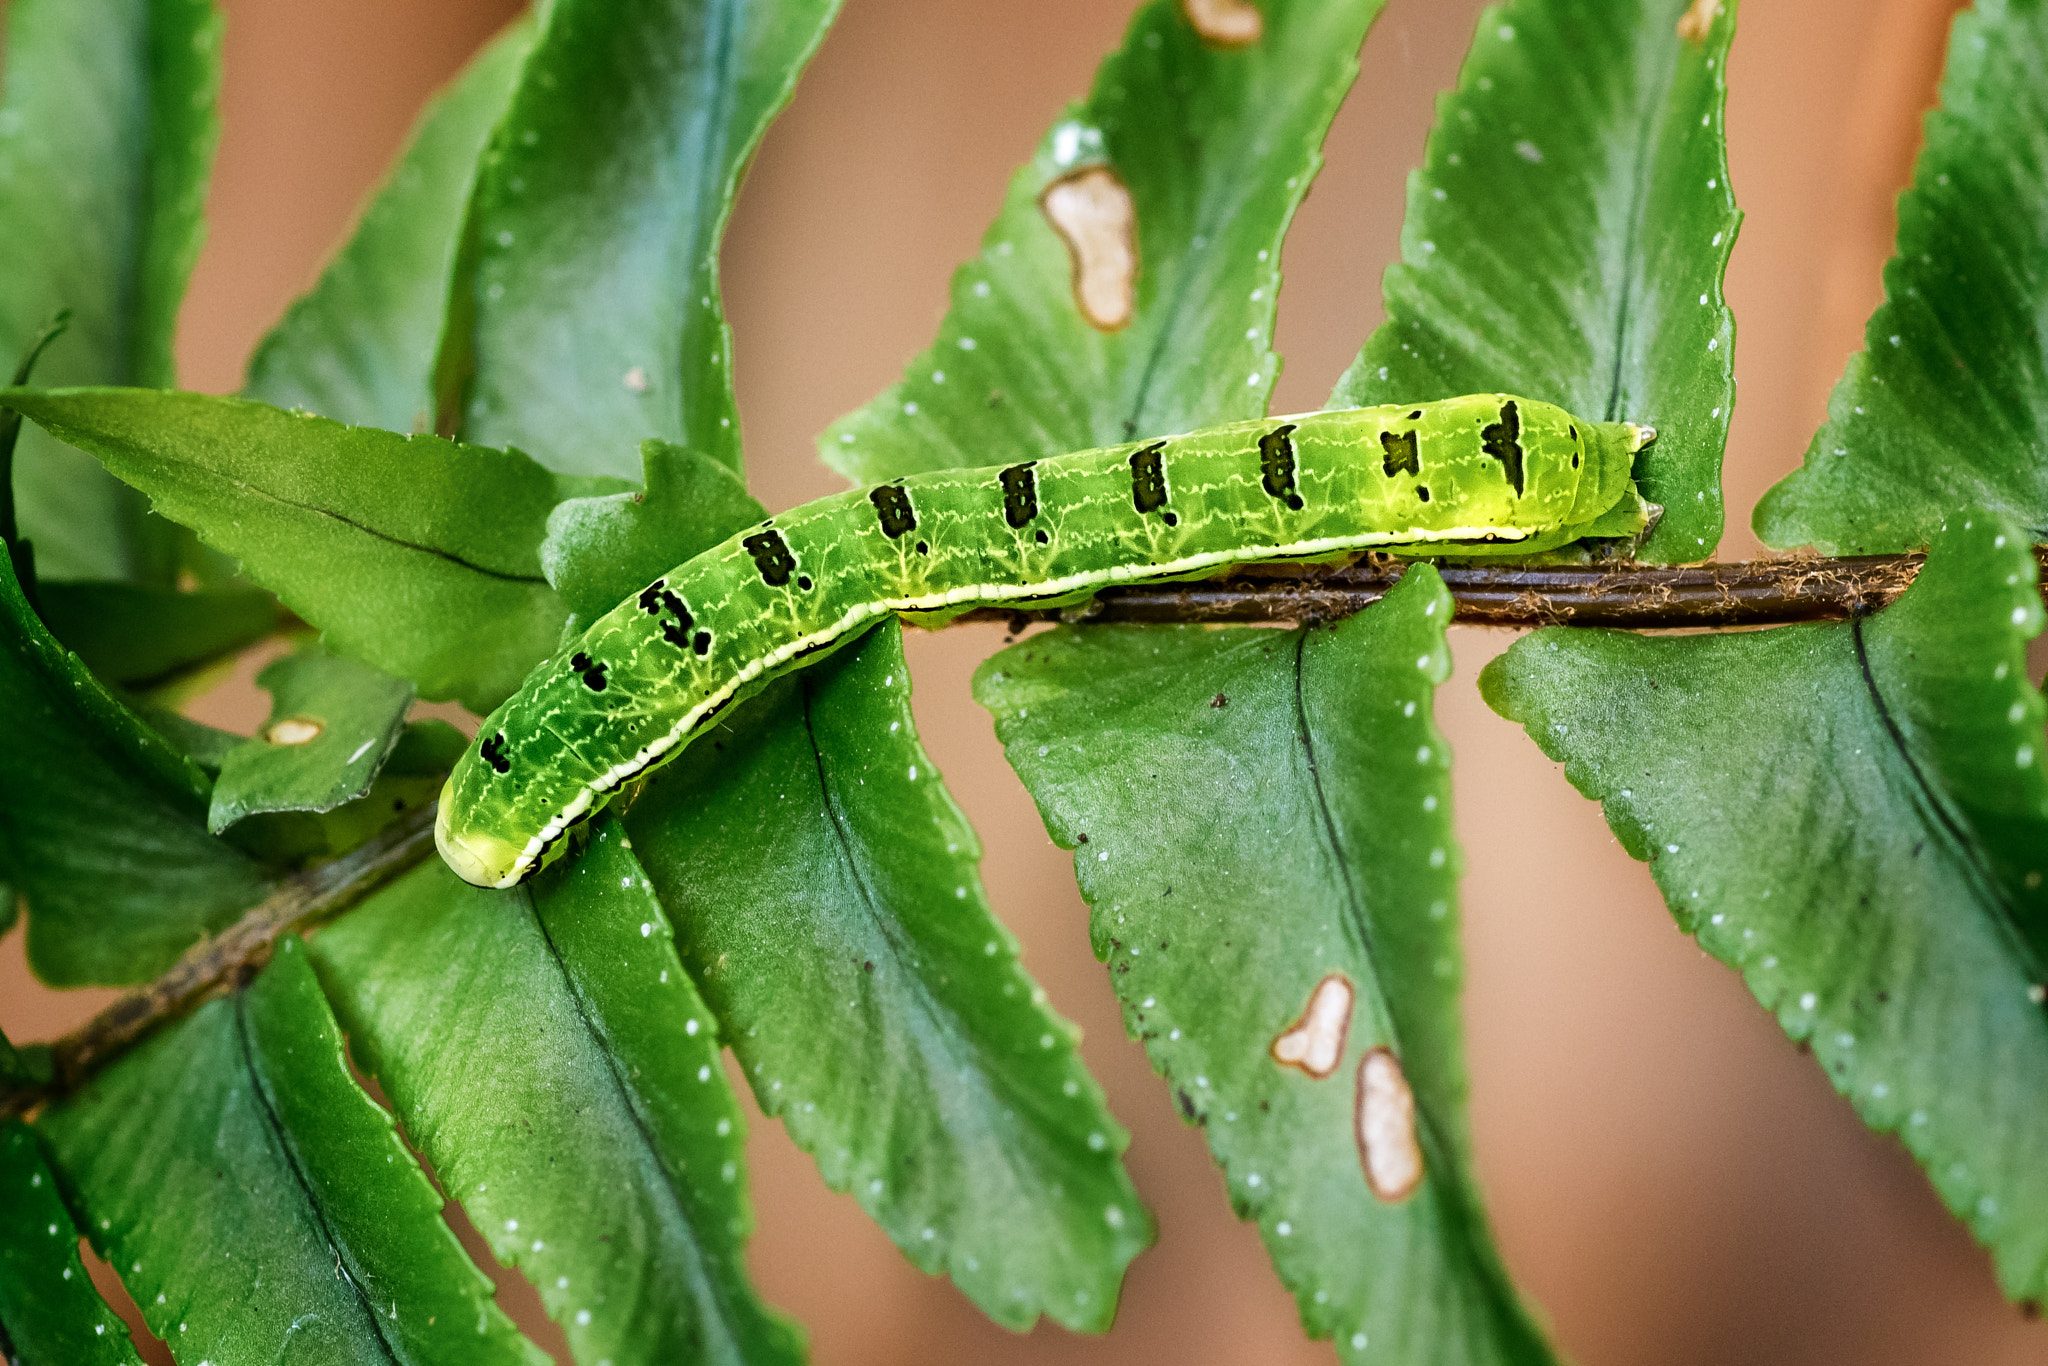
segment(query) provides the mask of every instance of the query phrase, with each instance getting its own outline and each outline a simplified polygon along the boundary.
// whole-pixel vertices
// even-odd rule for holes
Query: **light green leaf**
[[[119,476],[147,493],[160,514],[196,529],[207,544],[239,559],[245,573],[322,631],[332,648],[414,682],[427,699],[456,698],[478,713],[491,710],[556,643],[567,611],[541,573],[538,556],[550,509],[563,498],[597,491],[591,481],[563,480],[518,454],[339,423],[243,400],[193,394],[91,389],[54,392],[0,390],[0,400],[103,460]]]
[[[1609,824],[1632,855],[1647,860],[1680,926],[1732,967],[1874,1129],[1895,1133],[1926,1169],[1939,1195],[1989,1248],[2006,1294],[2035,1300],[2048,1293],[2048,1020],[2041,998],[2048,971],[2048,783],[2042,776],[2044,702],[2025,677],[2025,641],[2042,628],[2032,557],[2018,534],[1980,515],[1944,531],[1916,585],[1887,611],[1859,621],[1739,634],[1655,638],[1585,630],[1547,629],[1519,642],[1481,677],[1489,703],[1523,725],[1583,793],[1603,803]]]
[[[1434,569],[1414,568],[1384,601],[1331,630],[1067,628],[1017,644],[983,664],[974,687],[1057,843],[1074,850],[1096,955],[1107,963],[1127,1021],[1224,1168],[1234,1209],[1255,1221],[1313,1336],[1333,1336],[1344,1360],[1548,1363],[1554,1359],[1517,1301],[1489,1237],[1471,1168],[1457,995],[1460,961],[1454,905],[1458,859],[1449,817],[1449,752],[1431,717],[1432,692],[1451,670],[1443,633],[1452,605]],[[1396,1173],[1404,1147],[1390,1140],[1362,1158],[1359,1107],[1371,1050],[1389,1050],[1412,1091],[1422,1178],[1408,1195],[1382,1175],[1376,1196],[1367,1169]],[[1276,1061],[1277,1041],[1310,1016],[1312,1003],[1332,1007],[1322,1074]]]
[[[740,470],[740,448],[717,271],[717,250],[742,169],[838,10],[837,0],[554,0],[477,183],[439,369],[442,430],[493,445],[519,446],[556,470],[633,477],[639,441],[652,436],[687,446]]]
[[[1896,255],[1885,268],[1886,300],[1867,322],[1865,349],[1852,357],[1830,400],[1828,421],[1813,438],[1802,467],[1766,494],[1753,515],[1759,538],[1777,547],[1812,544],[1831,554],[1865,554],[1918,547],[1954,512],[1979,507],[2010,519],[2032,540],[2048,542],[2048,355],[2043,352],[2043,320],[2048,311],[2048,189],[2048,8],[2032,0],[1983,0],[1955,19],[1938,110],[1929,117],[1912,187],[1899,199]]]
[[[88,583],[43,583],[37,591],[37,607],[51,631],[102,679],[124,687],[147,688],[237,650],[271,633],[278,623],[278,608],[268,593],[246,589],[185,591],[123,583]]]
[[[435,801],[450,769],[469,741],[445,722],[429,720],[405,726],[383,765],[366,789],[324,812],[292,809],[247,814],[224,832],[227,839],[271,865],[299,865],[314,859],[336,857],[354,850],[400,818]],[[203,768],[211,761],[217,774],[227,754],[247,744],[261,748],[260,743],[217,731],[207,737],[190,723],[166,729]]]
[[[701,1362],[794,1362],[802,1357],[796,1332],[761,1306],[746,1280],[740,1251],[751,1220],[744,1197],[742,1121],[719,1060],[716,1028],[675,955],[667,922],[614,822],[603,819],[585,856],[518,890],[500,893],[471,889],[435,859],[320,934],[311,949],[364,1064],[390,1096],[410,1135],[501,1261],[526,1273],[581,1364],[631,1366]]]
[[[268,879],[257,865],[205,831],[209,783],[203,772],[114,698],[78,658],[51,637],[21,594],[10,567],[0,567],[0,716],[7,719],[7,743],[0,747],[0,880],[12,885],[29,903],[28,956],[40,978],[55,985],[141,981],[164,969],[195,940],[226,925],[267,891]]]
[[[850,1192],[918,1267],[946,1274],[997,1322],[1022,1330],[1043,1312],[1076,1329],[1107,1328],[1125,1266],[1151,1239],[1151,1223],[1117,1157],[1128,1141],[1074,1052],[1076,1029],[1053,1013],[1017,961],[1017,942],[990,913],[976,872],[980,847],[917,741],[898,626],[887,623],[839,655],[775,686],[698,740],[651,785],[627,816],[633,839],[758,1100],[817,1161],[828,1186]]]
[[[1659,432],[1635,470],[1643,497],[1664,507],[1663,519],[1639,554],[1656,562],[1705,559],[1718,543],[1724,520],[1718,473],[1733,401],[1733,318],[1722,296],[1722,277],[1740,220],[1728,181],[1723,129],[1726,59],[1735,26],[1735,0],[1719,6],[1703,34],[1692,27],[1703,7],[1686,0],[1514,0],[1483,12],[1456,91],[1440,101],[1423,168],[1410,178],[1401,261],[1385,274],[1386,323],[1370,338],[1333,393],[1332,406],[1418,401],[1497,389],[1557,403],[1589,420],[1646,422]]]
[[[645,491],[563,501],[551,512],[540,558],[546,577],[572,609],[574,626],[582,628],[661,575],[747,525],[767,517],[766,511],[731,469],[708,456],[652,439],[642,444]]]
[[[401,431],[431,431],[434,424],[433,370],[457,258],[462,223],[475,182],[477,163],[507,104],[534,29],[522,18],[486,47],[420,117],[404,155],[370,202],[348,243],[328,265],[314,289],[299,300],[260,345],[251,361],[243,395],[281,407],[300,408],[349,423]]]
[[[52,348],[41,376],[50,383],[171,385],[176,378],[171,350],[176,314],[204,233],[203,204],[215,139],[221,20],[211,0],[14,0],[8,8],[0,125],[0,240],[7,244],[7,269],[0,272],[0,354],[9,357],[59,308],[72,311],[72,328]],[[168,587],[176,574],[177,529],[148,516],[147,504],[82,455],[35,431],[20,443],[16,482],[23,532],[35,543],[43,578],[124,578]]]
[[[225,756],[211,796],[207,827],[216,834],[252,814],[267,812],[329,812],[367,791],[398,741],[415,694],[411,685],[353,661],[332,655],[315,644],[267,665],[256,682],[272,694],[272,711],[263,729]]]
[[[43,1362],[80,1366],[141,1366],[126,1326],[95,1291],[78,1252],[79,1234],[59,1195],[57,1183],[31,1131],[16,1119],[0,1123],[0,1344],[8,1361],[30,1366]]]
[[[1019,172],[977,258],[955,272],[950,310],[932,347],[906,369],[904,381],[830,429],[819,442],[826,461],[855,481],[871,482],[927,470],[1029,459],[1261,415],[1280,365],[1270,346],[1283,236],[1321,161],[1318,146],[1357,70],[1356,53],[1383,0],[1262,0],[1262,36],[1248,47],[1206,45],[1174,0],[1155,0],[1137,13],[1122,48],[1100,66],[1092,94],[1056,121],[1032,162]],[[1134,312],[1119,331],[1099,331],[1077,303],[1074,263],[1041,203],[1050,185],[1100,167],[1121,182],[1135,220]]]
[[[453,1366],[541,1365],[547,1361],[494,1305],[492,1288],[439,1216],[442,1203],[381,1110],[350,1078],[341,1038],[298,940],[286,938],[270,966],[249,988],[210,1001],[100,1072],[39,1122],[98,1250],[119,1273],[150,1327],[184,1361],[446,1362]]]

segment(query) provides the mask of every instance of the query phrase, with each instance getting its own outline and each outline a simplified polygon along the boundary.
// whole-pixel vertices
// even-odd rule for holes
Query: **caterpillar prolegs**
[[[1069,605],[1109,585],[1201,577],[1247,562],[1326,559],[1368,549],[1461,557],[1537,554],[1589,536],[1637,536],[1654,510],[1636,495],[1632,458],[1655,434],[1637,425],[1587,423],[1548,403],[1491,393],[1432,402],[1271,418],[1012,465],[934,472],[820,499],[766,521],[683,563],[616,607],[529,676],[518,693],[493,712],[441,793],[436,834],[442,856],[462,878],[485,887],[510,887],[549,863],[572,828],[599,811],[622,786],[673,756],[723,708],[856,637],[888,613],[929,626],[982,605]]]

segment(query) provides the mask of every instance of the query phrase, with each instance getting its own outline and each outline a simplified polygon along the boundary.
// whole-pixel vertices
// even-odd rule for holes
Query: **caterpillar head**
[[[470,826],[457,827],[454,815],[454,785],[452,781],[443,785],[438,804],[435,831],[437,849],[450,868],[465,881],[477,886],[489,888],[509,887],[522,880],[533,868],[531,860],[521,867],[521,849],[508,841]]]

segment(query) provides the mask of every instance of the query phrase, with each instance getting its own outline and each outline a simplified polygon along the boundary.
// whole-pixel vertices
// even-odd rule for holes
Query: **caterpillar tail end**
[[[457,875],[470,884],[486,888],[503,888],[518,881],[517,869],[519,850],[506,841],[472,830],[456,831],[451,816],[454,784],[444,784],[439,798],[435,826],[435,842],[441,857]]]

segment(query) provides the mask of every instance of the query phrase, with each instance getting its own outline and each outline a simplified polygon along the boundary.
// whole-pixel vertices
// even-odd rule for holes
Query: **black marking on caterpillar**
[[[1169,499],[1161,454],[1166,444],[1162,441],[1135,451],[1129,458],[1132,473],[1133,503],[1136,510],[1142,514],[1166,509]],[[1161,518],[1170,527],[1178,524],[1178,516],[1169,510],[1164,510]]]
[[[593,662],[586,653],[578,652],[573,654],[570,662],[572,670],[580,674],[584,685],[593,692],[603,692],[607,685],[605,675],[608,665],[602,662]]]
[[[1420,468],[1417,434],[1412,431],[1404,432],[1382,432],[1380,439],[1383,451],[1382,467],[1386,476],[1391,477],[1398,473],[1419,474]]]
[[[503,733],[499,732],[486,739],[481,743],[479,751],[481,756],[491,769],[501,775],[509,773],[511,766],[509,759],[504,752],[506,741]]]
[[[742,540],[742,547],[752,556],[765,584],[772,587],[782,587],[788,585],[797,566],[797,562],[780,533],[770,526]]]
[[[881,529],[886,537],[893,540],[916,528],[917,520],[908,492],[898,484],[885,484],[871,490],[869,497],[877,511]]]
[[[1269,495],[1284,502],[1292,510],[1301,510],[1304,503],[1296,488],[1296,459],[1291,435],[1297,428],[1295,424],[1286,424],[1260,438],[1259,445],[1262,486]]]
[[[691,649],[700,657],[707,654],[711,643],[711,634],[698,629],[692,636],[696,623],[690,609],[673,591],[668,589],[665,580],[658,580],[640,595],[638,601],[641,608],[653,615],[665,610],[670,616],[660,624],[663,638],[678,649]]]
[[[1524,489],[1524,453],[1519,441],[1520,424],[1517,406],[1512,400],[1501,407],[1499,423],[1487,425],[1481,432],[1484,453],[1499,461],[1517,496],[1522,496]]]
[[[1034,470],[1036,462],[1025,462],[1001,470],[998,477],[1003,494],[1003,509],[1006,523],[1014,529],[1022,529],[1038,515],[1039,509]]]

